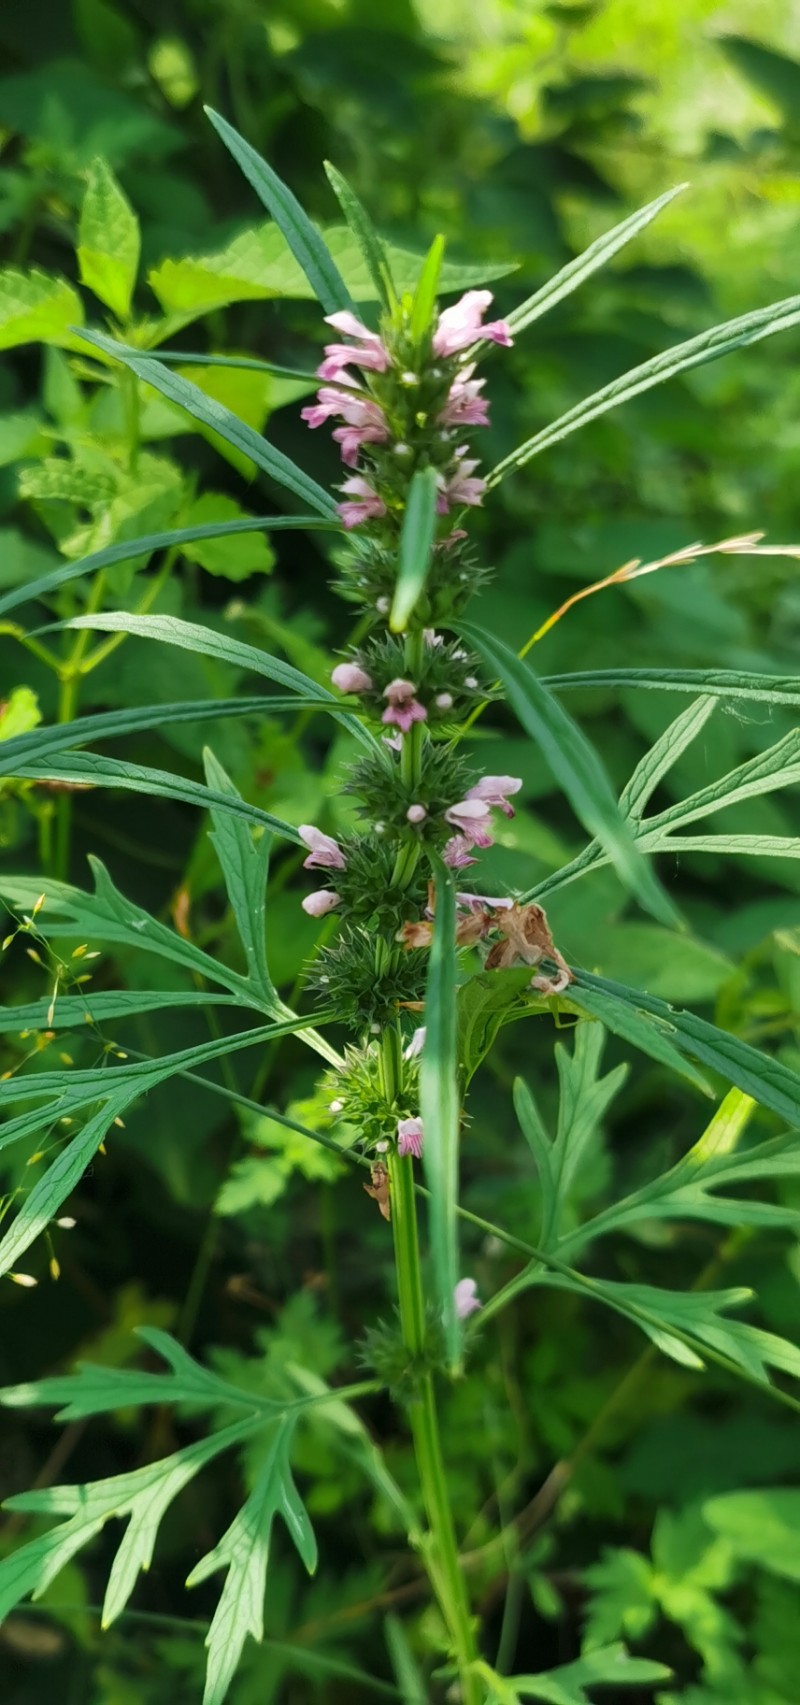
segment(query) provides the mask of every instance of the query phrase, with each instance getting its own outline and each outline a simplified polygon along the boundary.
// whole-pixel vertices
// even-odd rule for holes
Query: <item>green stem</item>
[[[474,1633],[452,1517],[441,1442],[433,1374],[424,1367],[426,1317],[421,1272],[412,1159],[394,1154],[391,1163],[391,1185],[392,1218],[400,1316],[403,1338],[412,1366],[417,1363],[418,1377],[408,1411],[418,1476],[431,1537],[424,1558],[449,1633],[461,1683],[463,1705],[480,1705],[480,1686],[473,1667],[477,1658]]]

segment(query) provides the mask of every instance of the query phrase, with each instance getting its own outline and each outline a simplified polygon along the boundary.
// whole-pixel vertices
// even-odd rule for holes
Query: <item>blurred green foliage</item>
[[[336,476],[330,447],[303,433],[295,404],[312,383],[256,368],[203,367],[190,356],[224,353],[305,371],[322,331],[306,286],[201,113],[210,101],[267,157],[326,229],[342,227],[321,159],[344,170],[392,245],[416,257],[444,231],[455,285],[490,276],[503,312],[626,212],[684,178],[688,187],[611,267],[529,332],[493,371],[488,463],[623,369],[720,319],[793,291],[800,239],[800,21],[791,0],[650,7],[637,0],[542,4],[524,0],[385,0],[225,0],[31,0],[0,15],[0,225],[5,250],[0,322],[0,594],[113,542],[166,528],[269,512],[276,500],[249,460],[131,377],[89,356],[70,328],[108,323],[128,341],[186,351],[182,371],[326,483]],[[534,1673],[577,1656],[583,1630],[671,1666],[663,1705],[794,1705],[798,1512],[775,1488],[799,1468],[791,1415],[712,1368],[702,1376],[639,1353],[629,1326],[565,1293],[528,1292],[477,1341],[475,1376],[446,1397],[448,1469],[455,1508],[480,1511],[466,1541],[500,1669]],[[86,1355],[113,1368],[139,1353],[133,1326],[173,1326],[226,1378],[270,1395],[295,1361],[328,1378],[357,1378],[354,1345],[390,1308],[391,1267],[382,1222],[349,1174],[279,1126],[178,1080],[135,1106],[74,1198],[75,1230],[57,1232],[58,1284],[40,1250],[36,1292],[4,1288],[0,1383],[43,1376]],[[799,390],[796,332],[657,389],[549,452],[495,494],[477,526],[497,574],[479,611],[516,649],[567,596],[626,561],[757,529],[779,544],[800,542],[796,471]],[[588,968],[706,1012],[724,1027],[798,1065],[800,878],[796,861],[663,855],[659,872],[692,933],[639,921],[607,868],[552,897],[547,914],[560,947]],[[265,1647],[248,1646],[232,1705],[391,1696],[379,1628],[385,1607],[398,1608],[418,1654],[437,1645],[415,1567],[356,1466],[309,1423],[296,1462],[323,1559],[311,1589],[285,1546],[271,1575]],[[147,1705],[200,1699],[203,1628],[187,1620],[182,1577],[236,1508],[235,1469],[225,1461],[171,1512],[157,1566],[111,1634],[97,1632],[103,1545],[58,1576],[38,1612],[17,1611],[0,1632],[0,1668],[9,1705]],[[536,648],[544,673],[635,664],[798,671],[800,596],[791,557],[721,557],[638,580],[580,604]],[[58,795],[34,781],[0,784],[0,867],[86,880],[86,852],[102,855],[122,891],[238,970],[237,938],[205,827],[191,806],[104,791]],[[245,534],[109,570],[101,585],[73,584],[46,602],[53,620],[95,603],[178,614],[267,645],[322,685],[350,630],[329,591],[325,536]],[[114,754],[202,777],[205,739],[248,800],[293,824],[322,818],[334,834],[353,809],[336,785],[352,742],[306,714],[182,724],[125,737]],[[0,623],[0,737],[92,709],[238,695],[247,678],[230,664],[129,640],[100,644],[77,698]],[[734,1284],[757,1273],[762,1325],[784,1333],[796,1317],[798,1254],[787,1235],[759,1226],[717,1237],[704,1225],[647,1222],[596,1255],[596,1273],[635,1283]],[[550,1024],[510,1027],[471,1090],[465,1205],[529,1235],[532,1168],[498,1109],[498,1089],[523,1072],[549,1120],[557,1103]],[[692,1088],[638,1056],[575,1187],[576,1217],[667,1166],[697,1138],[707,1112]],[[5,1416],[2,1486],[126,1471],[183,1442],[171,1414],[125,1411],[61,1434]],[[486,884],[529,888],[580,847],[576,825],[524,736],[502,715],[475,736],[489,768],[523,776],[526,805],[487,857]],[[776,742],[792,725],[782,709],[724,704],[662,782],[658,806],[683,797]],[[677,709],[669,694],[589,691],[570,697],[620,786]],[[273,877],[270,968],[290,1001],[319,928],[299,910],[296,852],[282,850]],[[254,1075],[234,1056],[226,1084],[318,1127],[313,1067],[290,1037]],[[161,1053],[201,1040],[224,1016],[157,1010],[112,1031],[123,1047]],[[791,797],[768,794],[710,817],[717,830],[796,835]],[[51,966],[16,938],[2,963],[4,1004],[49,996]],[[400,1487],[412,1491],[413,1461],[389,1410],[369,1417]],[[161,962],[126,944],[112,954],[117,986],[158,989]],[[487,1295],[512,1273],[506,1253],[475,1237],[469,1266]],[[43,1033],[3,1038],[6,1071],[33,1049],[53,1049]],[[78,1042],[81,1064],[97,1062],[106,1028]],[[334,253],[357,286],[359,260],[335,234]],[[75,637],[44,633],[37,639],[63,661]],[[105,956],[84,989],[114,986]],[[568,1463],[560,1500],[547,1492],[555,1463]],[[58,973],[68,987],[83,970],[68,957]],[[21,1168],[5,1163],[2,1188],[13,1191]]]

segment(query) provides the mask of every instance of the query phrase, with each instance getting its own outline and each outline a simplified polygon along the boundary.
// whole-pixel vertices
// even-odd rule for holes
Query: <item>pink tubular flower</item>
[[[492,838],[488,825],[490,810],[489,805],[483,800],[467,797],[446,810],[444,814],[445,821],[458,829],[469,845],[486,848],[492,845]]]
[[[471,856],[471,847],[474,843],[466,839],[461,835],[456,835],[447,842],[442,853],[443,861],[449,868],[458,870],[479,862]]]
[[[353,344],[331,344],[326,346],[324,359],[318,370],[319,376],[324,379],[337,379],[342,368],[351,363],[372,371],[385,372],[391,364],[391,358],[380,337],[368,329],[350,311],[342,311],[326,317],[326,322],[345,335],[356,340]]]
[[[509,776],[483,776],[467,793],[466,800],[483,801],[489,805],[500,808],[504,815],[510,818],[514,816],[514,810],[508,802],[507,796],[519,792],[522,786],[522,779]]]
[[[418,1116],[398,1121],[397,1130],[397,1144],[398,1152],[401,1156],[410,1155],[416,1159],[421,1159],[424,1135],[422,1120]]]
[[[511,898],[490,897],[464,892],[458,892],[456,896],[458,904],[471,912],[481,911],[486,908],[494,910],[512,908],[515,903]]]
[[[331,676],[332,683],[343,693],[361,693],[372,688],[373,682],[369,674],[357,664],[345,662],[335,667]]]
[[[354,476],[343,483],[341,488],[350,500],[337,505],[339,515],[345,527],[349,529],[371,519],[378,519],[386,515],[386,506],[380,496],[362,476]]]
[[[343,869],[347,866],[345,856],[337,842],[311,825],[300,825],[298,832],[304,844],[310,849],[309,856],[304,861],[304,868],[320,868]]]
[[[333,890],[322,889],[312,893],[302,900],[302,909],[310,916],[314,918],[321,918],[329,912],[337,909],[341,904],[341,896]]]
[[[365,444],[385,442],[388,435],[385,428],[374,426],[360,428],[345,425],[334,430],[333,438],[340,445],[342,460],[347,467],[356,467],[361,450]]]
[[[434,353],[440,357],[448,357],[468,347],[475,341],[487,339],[501,345],[510,346],[513,342],[507,322],[500,320],[484,326],[480,323],[493,298],[492,292],[473,290],[466,292],[459,301],[440,314],[432,345]]]
[[[414,683],[397,677],[384,688],[384,695],[389,701],[388,707],[384,712],[381,719],[383,723],[396,725],[402,733],[406,733],[414,722],[427,720],[427,711],[414,697],[416,689]]]
[[[467,1277],[459,1281],[456,1285],[454,1295],[456,1314],[458,1318],[462,1320],[467,1318],[474,1312],[480,1309],[482,1305],[477,1295],[477,1283],[473,1278]]]
[[[316,429],[331,417],[347,418],[346,411],[347,405],[359,399],[348,396],[347,392],[331,386],[322,386],[318,392],[316,402],[307,406],[301,410],[301,417],[311,429]],[[353,382],[343,375],[339,383],[352,386]]]
[[[485,383],[483,379],[473,380],[474,364],[469,364],[462,368],[452,383],[446,404],[437,417],[437,423],[442,426],[483,426],[489,424],[488,403],[479,394]]]
[[[480,465],[476,459],[461,459],[440,488],[436,506],[438,514],[447,514],[452,507],[467,506],[480,506],[486,487],[485,480],[474,477],[474,470]],[[458,458],[464,456],[467,446],[463,446],[455,453]]]

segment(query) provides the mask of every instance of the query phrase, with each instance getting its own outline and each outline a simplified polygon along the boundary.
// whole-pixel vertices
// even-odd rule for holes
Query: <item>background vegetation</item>
[[[194,353],[227,352],[308,368],[322,337],[317,306],[201,113],[210,101],[266,156],[325,227],[339,220],[320,162],[329,157],[347,174],[388,239],[416,255],[442,230],[450,264],[491,276],[502,312],[627,211],[686,178],[688,188],[610,269],[554,311],[493,369],[490,462],[620,371],[721,318],[791,293],[800,253],[800,20],[792,3],[558,4],[385,0],[173,0],[28,0],[0,17],[0,222],[5,250],[0,316],[0,594],[119,539],[270,507],[250,461],[129,378],[90,360],[68,328],[107,322]],[[713,1369],[702,1375],[640,1352],[630,1328],[568,1294],[535,1292],[478,1341],[479,1377],[448,1395],[448,1469],[455,1508],[480,1511],[468,1540],[503,1666],[535,1670],[575,1657],[584,1627],[672,1666],[664,1705],[793,1705],[799,1656],[792,1498],[774,1489],[799,1467],[793,1416]],[[334,1380],[358,1378],[356,1345],[391,1307],[392,1268],[382,1220],[341,1164],[270,1121],[178,1078],[135,1106],[69,1204],[77,1224],[30,1255],[36,1290],[3,1287],[0,1385],[43,1376],[82,1357],[117,1367],[142,1354],[133,1327],[166,1326],[218,1371],[269,1395],[295,1360]],[[796,332],[682,377],[557,446],[492,497],[478,525],[496,575],[480,609],[515,648],[569,595],[625,561],[761,528],[773,542],[798,543]],[[691,854],[660,861],[660,875],[692,927],[688,938],[640,919],[607,869],[555,895],[547,910],[558,944],[580,963],[681,1004],[800,1065],[800,865]],[[265,1647],[250,1646],[230,1697],[235,1705],[389,1698],[382,1618],[400,1612],[417,1650],[433,1639],[414,1561],[392,1545],[359,1473],[309,1427],[297,1465],[320,1539],[321,1568],[310,1589],[287,1546],[272,1568]],[[181,1581],[236,1505],[235,1468],[223,1464],[177,1505],[133,1611],[102,1637],[93,1610],[102,1594],[103,1542],[60,1575],[38,1611],[17,1611],[0,1632],[0,1669],[10,1705],[156,1705],[200,1699],[203,1635]],[[797,671],[800,602],[793,559],[721,557],[665,571],[582,603],[540,643],[536,664],[547,673],[629,664]],[[191,805],[100,790],[60,793],[33,780],[0,783],[0,871],[88,884],[87,853],[103,858],[118,888],[227,964],[239,951],[204,819]],[[346,609],[331,596],[322,534],[205,542],[79,582],[46,604],[54,618],[95,606],[165,610],[268,645],[322,684],[350,632]],[[128,640],[76,645],[74,633],[23,647],[10,621],[0,628],[0,738],[79,713],[177,699],[226,700],[253,687],[233,666]],[[308,716],[206,721],[128,736],[115,755],[200,776],[207,741],[248,800],[290,821],[345,825],[350,807],[336,789],[346,741]],[[649,1226],[596,1256],[598,1273],[656,1284],[733,1284],[757,1276],[761,1325],[791,1333],[800,1271],[797,1247],[783,1231]],[[511,1027],[471,1091],[465,1205],[523,1231],[533,1189],[529,1157],[500,1116],[498,1088],[523,1069],[549,1118],[558,1104],[550,1026]],[[707,1115],[693,1088],[639,1056],[609,1110],[575,1190],[575,1216],[613,1186],[620,1194],[692,1144]],[[134,1468],[175,1444],[175,1417],[131,1411],[61,1430],[7,1412],[0,1466],[3,1491]],[[491,723],[491,770],[524,776],[526,805],[486,857],[487,883],[528,889],[579,847],[575,825],[525,738],[500,714]],[[332,448],[298,423],[302,382],[187,362],[185,372],[328,484],[337,474]],[[724,706],[663,782],[664,805],[771,746],[791,725],[781,710]],[[620,786],[678,706],[666,694],[586,693],[573,701]],[[283,850],[273,876],[270,965],[288,1000],[320,929],[300,911],[299,855]],[[256,1073],[235,1058],[223,1086],[317,1123],[313,1068],[290,1037]],[[201,1015],[155,1012],[83,1044],[82,1064],[108,1044],[160,1053],[207,1035]],[[68,958],[58,975],[89,989],[153,986],[159,962],[126,944],[85,968]],[[22,933],[1,961],[4,1006],[49,994],[55,961]],[[797,832],[784,794],[729,808],[716,826],[772,836]],[[93,233],[111,208],[132,291],[110,300]],[[369,1416],[397,1481],[412,1490],[409,1448],[388,1405]],[[507,1256],[475,1235],[469,1265],[486,1295],[508,1274]],[[49,1038],[12,1032],[1,1040],[6,1071]],[[713,1500],[741,1490],[761,1497],[726,1527]],[[40,646],[91,671],[58,679]],[[8,1515],[0,1545],[17,1544],[19,1517]],[[612,1037],[604,1066],[629,1057]]]

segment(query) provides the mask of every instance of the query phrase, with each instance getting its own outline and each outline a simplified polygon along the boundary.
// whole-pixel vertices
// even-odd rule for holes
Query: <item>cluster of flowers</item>
[[[307,823],[298,830],[307,851],[304,868],[328,872],[332,883],[305,896],[302,909],[314,919],[341,910],[347,921],[337,948],[326,949],[320,985],[345,980],[357,1023],[366,1031],[364,1082],[346,1074],[330,1105],[333,1114],[357,1106],[365,1116],[374,1160],[369,1192],[387,1219],[390,1211],[388,1152],[420,1160],[424,1144],[423,1120],[416,1111],[418,1059],[426,1041],[422,1024],[405,1045],[397,1095],[388,1104],[373,1037],[382,1034],[381,1006],[376,1006],[376,961],[362,894],[366,868],[383,871],[388,894],[380,895],[383,940],[381,978],[389,980],[391,1007],[424,1010],[414,950],[431,947],[435,889],[424,881],[423,850],[435,851],[455,873],[476,863],[474,853],[493,845],[492,811],[513,817],[512,799],[523,786],[520,777],[490,774],[475,781],[439,733],[486,693],[474,672],[478,661],[423,621],[447,625],[485,573],[464,560],[465,530],[443,518],[412,636],[372,638],[332,671],[332,684],[343,693],[363,697],[363,710],[381,728],[392,762],[354,768],[355,784],[371,827],[366,837],[342,843]],[[338,511],[345,529],[356,531],[351,548],[357,568],[344,595],[363,601],[374,619],[389,615],[398,541],[411,480],[419,469],[435,469],[438,516],[481,504],[485,488],[468,440],[472,430],[489,424],[483,379],[475,376],[474,347],[485,340],[507,347],[513,341],[505,320],[482,323],[493,297],[488,291],[472,290],[435,318],[424,333],[413,332],[413,312],[405,299],[375,333],[347,310],[327,318],[342,340],[327,345],[318,373],[322,388],[301,416],[313,430],[330,421],[348,473]],[[541,908],[467,892],[457,894],[457,945],[483,945],[488,968],[552,962],[556,972],[542,968],[530,984],[545,995],[559,993],[570,977],[554,945]],[[456,1292],[456,1310],[463,1319],[479,1307],[474,1280],[463,1279]],[[380,862],[378,851],[395,844],[399,861]]]
[[[459,832],[446,840],[442,852],[443,861],[454,871],[475,864],[471,848],[485,849],[492,845],[491,808],[497,807],[508,817],[515,815],[508,796],[517,793],[522,785],[521,778],[505,776],[484,776],[458,801],[444,811],[443,822]],[[312,825],[301,825],[298,831],[305,846],[309,849],[303,868],[342,871],[347,867],[346,853],[338,842]],[[302,906],[308,915],[319,918],[341,907],[343,898],[335,889],[326,888],[315,891],[303,899]],[[412,828],[419,828],[428,818],[428,808],[421,803],[412,803],[405,814]]]
[[[463,431],[488,424],[488,404],[481,394],[485,381],[474,377],[475,362],[462,357],[478,342],[488,340],[507,347],[513,341],[505,320],[481,324],[492,297],[489,291],[472,290],[440,314],[425,351],[413,347],[407,333],[389,325],[382,335],[370,331],[347,309],[327,317],[327,323],[352,341],[327,344],[318,375],[324,382],[314,403],[302,410],[302,417],[313,430],[333,418],[341,422],[333,432],[345,466],[355,471],[343,482],[339,514],[346,529],[402,513],[402,498],[410,477],[418,466],[434,466],[438,480],[437,513],[481,504],[486,483],[476,475],[477,465]],[[449,539],[467,537],[460,528]]]

